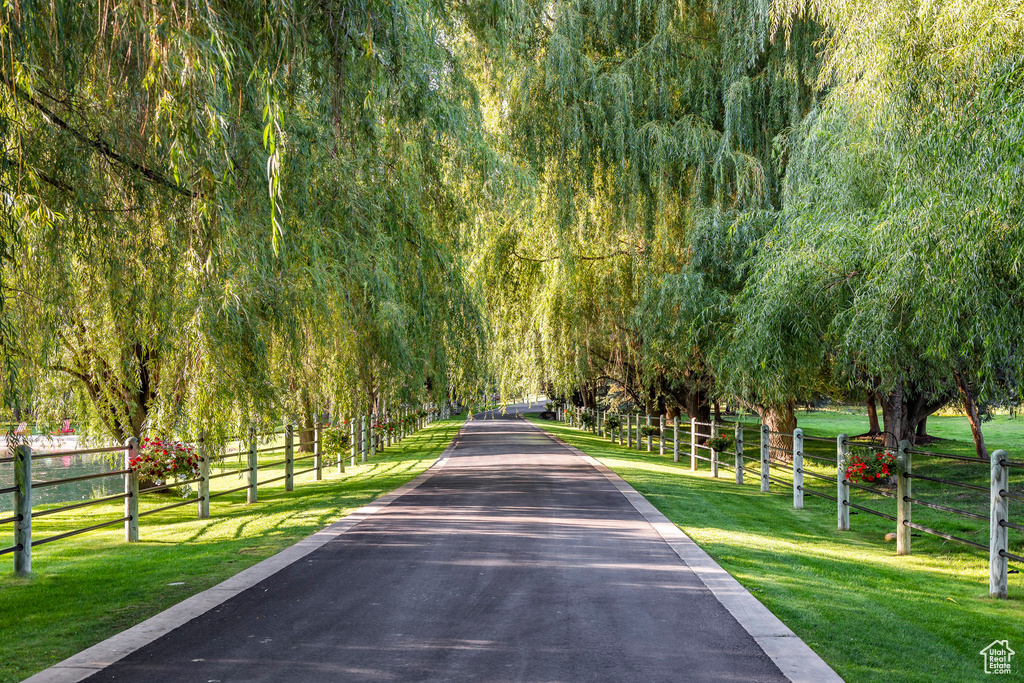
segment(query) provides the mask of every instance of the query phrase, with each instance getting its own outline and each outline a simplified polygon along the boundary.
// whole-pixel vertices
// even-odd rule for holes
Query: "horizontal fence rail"
[[[324,441],[325,424],[315,424],[311,429],[292,425],[262,433],[251,432],[228,440],[238,445],[219,453],[208,452],[206,437],[201,436],[193,442],[199,461],[199,475],[182,480],[155,482],[140,488],[139,475],[130,462],[140,454],[140,442],[133,437],[120,446],[39,452],[27,445],[11,446],[0,462],[14,464],[14,485],[0,488],[0,496],[14,495],[13,515],[0,518],[0,527],[13,524],[13,544],[0,543],[0,555],[12,554],[15,574],[30,574],[32,548],[123,523],[126,543],[139,541],[139,518],[189,505],[197,506],[198,519],[208,519],[212,499],[245,490],[247,504],[257,503],[259,486],[284,481],[286,491],[293,491],[295,476],[314,472],[314,480],[321,480],[327,455],[340,473],[345,472],[345,461],[348,456],[354,466],[357,455],[364,462],[381,450],[397,443],[436,420],[444,420],[452,417],[454,406],[429,405],[418,409],[404,408],[390,414],[371,414],[340,422],[333,429],[342,437],[327,445]],[[33,480],[33,462],[48,458],[62,458],[103,454],[123,454],[122,467],[108,471],[61,478]],[[123,513],[118,517],[43,538],[33,538],[32,520],[123,500]],[[123,493],[99,496],[85,501],[35,509],[33,491],[74,483],[115,478],[123,483]],[[140,511],[140,497],[180,489],[186,494],[182,500]],[[214,492],[210,488],[211,481],[230,476],[244,479],[244,485]],[[283,467],[285,474],[260,481],[258,472]],[[260,463],[259,456],[272,455],[278,459]],[[312,466],[296,471],[294,464],[309,462]],[[212,464],[225,471],[211,471]],[[296,456],[296,447],[304,454]]]
[[[698,462],[710,463],[712,477],[718,477],[720,467],[733,473],[737,484],[744,484],[744,473],[759,477],[761,492],[770,492],[773,484],[792,491],[794,509],[803,509],[805,494],[835,503],[838,530],[850,530],[850,514],[863,512],[895,523],[896,554],[911,554],[912,530],[989,552],[990,595],[1004,599],[1007,595],[1008,561],[1024,563],[1024,557],[1009,551],[1009,531],[1024,532],[1024,525],[1009,520],[1009,500],[1024,501],[1024,494],[1010,489],[1009,476],[1011,468],[1024,468],[1024,461],[1011,460],[1006,450],[997,450],[987,459],[913,447],[906,441],[894,448],[854,441],[844,433],[833,437],[806,435],[798,427],[791,432],[774,431],[764,424],[689,420],[648,415],[607,412],[561,404],[556,409],[556,417],[631,449],[652,451],[652,439],[656,439],[661,456],[669,445],[674,462],[679,462],[680,446],[689,442],[690,469],[696,471]],[[912,520],[914,507],[962,519],[988,523],[989,545]],[[913,471],[931,458],[989,468],[989,487]],[[913,480],[988,495],[987,510],[973,510],[929,500],[929,491],[914,493]],[[870,461],[872,456],[893,462],[891,472],[879,483],[852,481],[848,469],[850,463]],[[835,485],[835,496],[805,485],[805,476],[809,481]],[[895,503],[896,515],[870,507],[871,501]],[[732,463],[722,459],[725,454],[713,448],[730,442]],[[825,453],[835,443],[834,455]],[[724,442],[718,439],[721,434],[730,437]],[[851,493],[856,493],[859,500],[851,500]],[[806,452],[812,446],[818,452]]]

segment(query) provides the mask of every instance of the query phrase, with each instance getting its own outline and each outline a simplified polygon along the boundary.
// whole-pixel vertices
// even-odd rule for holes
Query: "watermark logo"
[[[996,640],[979,652],[984,658],[984,672],[987,674],[1007,674],[1011,673],[1011,659],[1015,653],[1009,646],[1008,640]]]

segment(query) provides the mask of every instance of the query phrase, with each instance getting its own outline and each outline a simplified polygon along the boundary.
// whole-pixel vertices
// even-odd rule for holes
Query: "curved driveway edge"
[[[78,683],[179,627],[206,613],[308,555],[343,534],[433,477],[445,464],[448,454],[456,445],[465,427],[465,423],[435,463],[424,472],[402,486],[353,511],[338,521],[268,558],[242,571],[219,584],[186,599],[142,622],[70,657],[24,680],[23,683]]]
[[[715,597],[753,638],[784,675],[794,683],[843,683],[843,679],[801,639],[690,538],[619,475],[597,460],[553,434],[533,425],[539,431],[586,461],[606,477],[657,532],[688,567],[696,574]]]

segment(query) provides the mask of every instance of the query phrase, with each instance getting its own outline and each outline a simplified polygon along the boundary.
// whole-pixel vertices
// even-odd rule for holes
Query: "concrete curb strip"
[[[600,462],[559,438],[533,425],[536,429],[590,464],[608,479],[658,533],[681,559],[701,580],[717,599],[755,640],[765,653],[792,683],[843,683],[843,679],[801,639],[716,562],[691,539],[621,477]]]
[[[213,609],[299,560],[341,535],[430,479],[443,467],[464,429],[463,425],[442,454],[427,470],[406,484],[364,506],[357,509],[338,521],[268,558],[242,571],[219,584],[197,594],[134,626],[72,656],[24,680],[23,683],[78,683],[162,636]]]

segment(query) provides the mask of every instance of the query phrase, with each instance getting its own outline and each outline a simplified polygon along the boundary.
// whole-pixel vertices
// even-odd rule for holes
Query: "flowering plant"
[[[706,440],[705,445],[717,452],[723,452],[729,449],[729,447],[733,444],[733,440],[731,437],[724,435],[719,435]]]
[[[162,486],[173,481],[185,481],[197,478],[200,474],[200,459],[193,446],[180,442],[146,438],[140,444],[137,456],[129,460],[129,466],[138,476],[141,488],[148,488],[152,486]],[[181,487],[182,497],[186,497],[191,493],[188,484]]]
[[[642,425],[640,428],[640,433],[646,437],[650,437],[659,436],[661,432],[659,425]]]
[[[881,481],[897,474],[896,463],[896,456],[888,452],[883,453],[869,454],[853,454],[848,458],[846,470],[846,479],[850,481],[857,481],[870,482]]]
[[[588,428],[592,428],[596,423],[596,417],[592,413],[588,412],[583,412],[580,417],[581,422],[584,426]]]
[[[382,434],[393,433],[395,430],[397,425],[395,420],[391,418],[381,417],[374,422],[374,429],[376,433]]]

